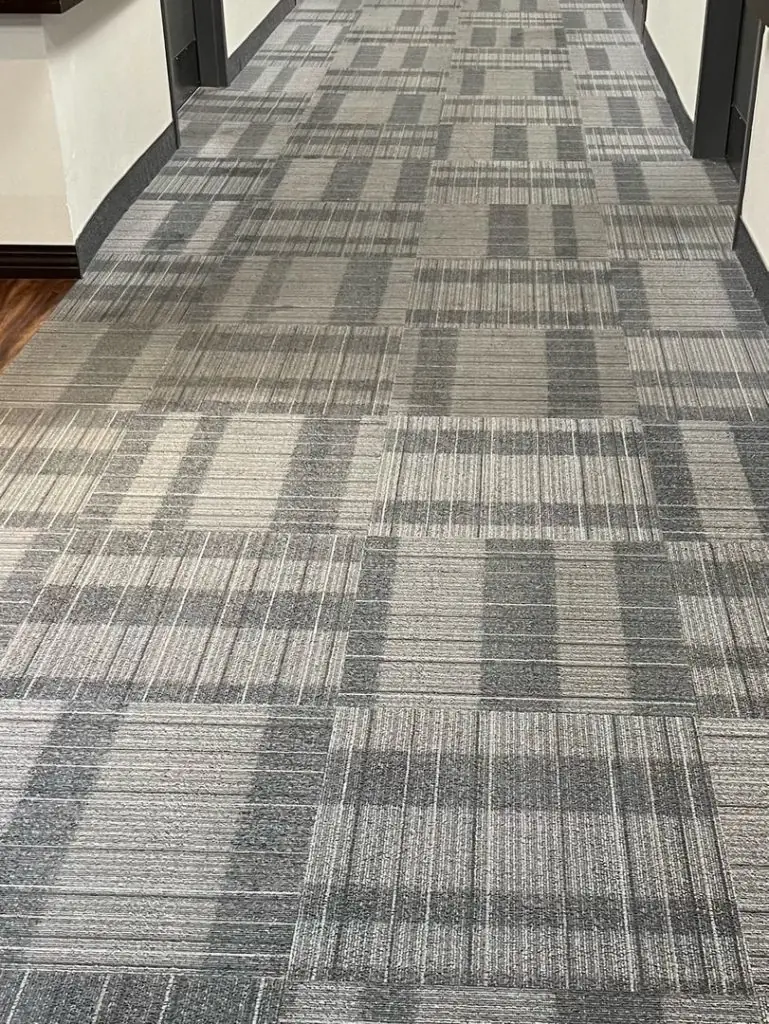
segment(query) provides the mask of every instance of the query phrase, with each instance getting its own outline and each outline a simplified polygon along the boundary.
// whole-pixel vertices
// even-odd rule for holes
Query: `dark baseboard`
[[[648,58],[672,111],[684,143],[691,150],[693,138],[693,122],[686,112],[667,68],[648,32],[644,30],[643,39],[643,45]]]
[[[764,263],[749,233],[740,221],[737,230],[735,253],[743,269],[765,317],[769,322],[769,269]]]
[[[253,57],[269,36],[274,30],[296,6],[296,0],[278,0],[277,4],[263,20],[227,59],[227,83],[231,83]]]
[[[172,123],[164,131],[116,184],[102,201],[81,232],[76,244],[81,273],[84,271],[107,236],[128,209],[168,161],[177,148],[175,129]]]
[[[5,279],[75,279],[81,276],[77,252],[75,245],[0,245],[0,278]]]
[[[41,245],[0,245],[0,278],[50,278],[75,279],[81,276],[102,243],[123,215],[162,168],[177,148],[174,125],[172,123],[117,183],[99,205],[84,228],[75,244],[59,246]]]

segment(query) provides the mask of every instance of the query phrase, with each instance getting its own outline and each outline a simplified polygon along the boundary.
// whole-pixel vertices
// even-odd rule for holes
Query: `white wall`
[[[698,89],[707,0],[648,0],[646,28],[666,66],[689,118],[694,118]]]
[[[63,15],[49,15],[42,18],[72,224],[76,237],[108,192],[169,125],[172,118],[159,0],[87,0]]]
[[[72,245],[74,238],[67,202],[62,159],[41,21],[37,16],[19,17],[4,14],[0,19],[0,178],[0,244]]]
[[[766,31],[754,119],[742,219],[767,268],[769,268],[769,31]]]
[[[264,19],[270,12],[276,4],[276,0],[223,0],[225,31],[228,55],[232,54],[248,36]]]

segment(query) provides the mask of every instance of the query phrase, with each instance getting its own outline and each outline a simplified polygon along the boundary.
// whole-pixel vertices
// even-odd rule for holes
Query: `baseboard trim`
[[[277,4],[263,20],[227,59],[227,83],[230,84],[252,58],[274,30],[296,6],[296,0],[278,0]]]
[[[76,244],[81,274],[85,270],[104,240],[125,213],[168,161],[177,148],[174,124],[169,124],[167,128],[132,166],[110,191],[97,208],[80,234]]]
[[[672,79],[665,64],[647,30],[643,34],[643,45],[652,68],[670,106],[680,133],[685,144],[691,151],[694,133],[693,121],[686,112]]]
[[[81,276],[76,245],[7,245],[0,245],[0,279],[75,279]]]
[[[769,269],[764,263],[749,233],[741,221],[737,229],[735,249],[735,253],[742,267],[765,317],[769,322]]]
[[[170,124],[158,138],[115,185],[99,205],[73,245],[0,245],[0,278],[39,279],[46,278],[77,279],[81,276],[107,236],[128,209],[166,163],[177,147],[174,125]]]

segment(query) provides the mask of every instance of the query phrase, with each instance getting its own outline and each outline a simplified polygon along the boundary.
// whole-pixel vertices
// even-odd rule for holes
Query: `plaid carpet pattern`
[[[181,147],[104,243],[89,269],[0,380],[0,1022],[30,1024],[768,1024],[769,988],[769,329],[730,246],[737,186],[726,166],[692,160],[620,0],[301,0],[227,90],[201,89],[181,110]]]

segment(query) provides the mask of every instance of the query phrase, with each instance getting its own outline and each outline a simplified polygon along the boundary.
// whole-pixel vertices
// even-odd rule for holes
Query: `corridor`
[[[18,1024],[762,1024],[769,1012],[769,331],[730,245],[738,187],[726,165],[692,161],[620,0],[302,0],[228,90],[200,90],[182,111],[182,147],[106,241],[87,273],[0,379],[0,952],[0,1022]]]

